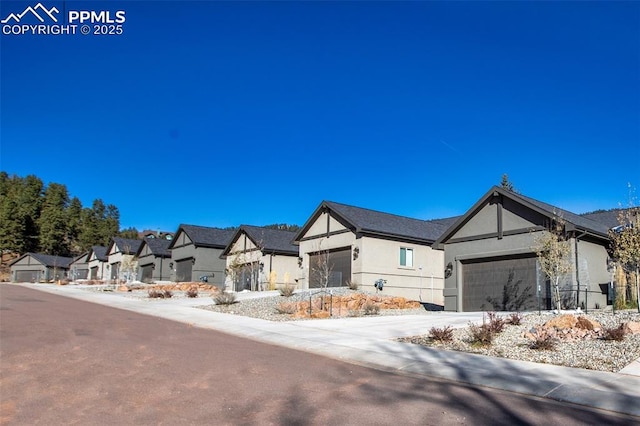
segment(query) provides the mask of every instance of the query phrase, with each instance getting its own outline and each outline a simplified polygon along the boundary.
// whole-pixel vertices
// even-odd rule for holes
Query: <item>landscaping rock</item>
[[[640,334],[640,322],[639,322],[630,321],[623,324],[623,328],[625,332],[625,334]]]
[[[553,327],[560,330],[565,329],[570,329],[575,327],[578,321],[578,320],[574,315],[570,314],[564,314],[551,319],[544,324],[544,327],[550,328]]]
[[[585,330],[594,331],[598,331],[603,328],[602,327],[600,323],[584,316],[581,316],[577,318],[576,328],[580,328]]]

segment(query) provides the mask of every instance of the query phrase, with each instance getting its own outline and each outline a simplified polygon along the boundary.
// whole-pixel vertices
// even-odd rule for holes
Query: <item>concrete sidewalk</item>
[[[440,350],[413,344],[397,342],[391,339],[399,337],[422,334],[432,326],[465,326],[471,321],[481,321],[483,313],[440,313],[436,315],[394,316],[283,322],[275,322],[214,312],[195,308],[209,301],[202,299],[182,299],[152,302],[123,296],[119,294],[94,292],[73,286],[62,286],[19,284],[43,291],[190,324],[260,341],[319,354],[333,358],[390,371],[397,371],[484,386],[640,416],[640,359],[618,373],[602,372],[477,355],[460,352]]]

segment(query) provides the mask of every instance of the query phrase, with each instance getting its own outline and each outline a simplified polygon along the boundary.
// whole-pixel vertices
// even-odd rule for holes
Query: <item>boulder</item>
[[[625,334],[640,334],[640,322],[639,322],[630,321],[623,324],[623,329],[625,330]]]
[[[574,315],[570,314],[565,314],[557,317],[553,318],[545,323],[544,326],[548,328],[553,327],[560,330],[565,329],[569,329],[575,327],[578,321]]]
[[[577,318],[576,328],[580,328],[580,329],[592,331],[596,330],[600,330],[602,327],[600,323],[584,316],[581,316]]]

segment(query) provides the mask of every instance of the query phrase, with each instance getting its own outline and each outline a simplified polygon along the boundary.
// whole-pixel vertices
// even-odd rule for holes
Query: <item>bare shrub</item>
[[[198,288],[195,286],[191,287],[185,292],[185,293],[188,298],[197,298],[198,296]]]
[[[164,298],[164,296],[162,292],[155,289],[152,289],[148,290],[148,297],[151,298]]]
[[[362,307],[362,308],[364,315],[378,315],[380,310],[380,307],[373,302],[369,301],[367,301]]]
[[[534,340],[530,343],[529,348],[536,350],[554,350],[557,342],[557,340],[548,334],[544,333],[536,333],[534,336]]]
[[[434,341],[445,342],[449,342],[453,340],[453,330],[451,326],[447,326],[443,328],[432,327],[429,332],[429,338]]]
[[[358,290],[359,286],[359,284],[355,282],[351,281],[349,281],[348,280],[347,285],[350,290],[354,290],[354,291]]]
[[[522,313],[517,312],[515,313],[511,313],[507,319],[507,322],[512,325],[516,326],[521,324],[523,317]]]
[[[294,294],[295,288],[294,286],[287,284],[286,285],[279,288],[279,292],[281,296],[286,297],[290,297]]]
[[[282,302],[283,303],[279,303],[275,310],[280,314],[294,314],[297,310],[297,305],[294,303]]]
[[[501,318],[494,312],[489,312],[487,313],[488,321],[489,319],[488,325],[491,331],[491,332],[496,334],[502,332],[506,324],[506,321],[502,318]]]
[[[605,328],[603,330],[603,340],[612,341],[623,341],[625,337],[625,332],[623,323],[619,327]]]
[[[469,327],[469,331],[471,338],[471,344],[475,346],[489,346],[493,343],[494,333],[489,324],[483,323],[482,325],[470,324]]]
[[[163,296],[161,297],[166,298],[172,298],[173,296],[173,292],[169,290],[165,290],[162,292]]]
[[[237,303],[236,297],[236,293],[231,293],[224,291],[223,291],[212,297],[216,305],[230,305],[236,303]]]

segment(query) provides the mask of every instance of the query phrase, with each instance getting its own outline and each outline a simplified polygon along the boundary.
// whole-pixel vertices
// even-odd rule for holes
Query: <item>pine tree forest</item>
[[[75,256],[87,251],[94,245],[108,245],[112,237],[119,234],[119,212],[116,206],[104,203],[101,199],[95,199],[90,207],[84,207],[79,199],[70,195],[65,185],[57,183],[44,184],[41,179],[33,175],[22,177],[0,171],[0,250],[3,260],[7,254],[15,255],[30,252],[37,252],[62,256]]]

